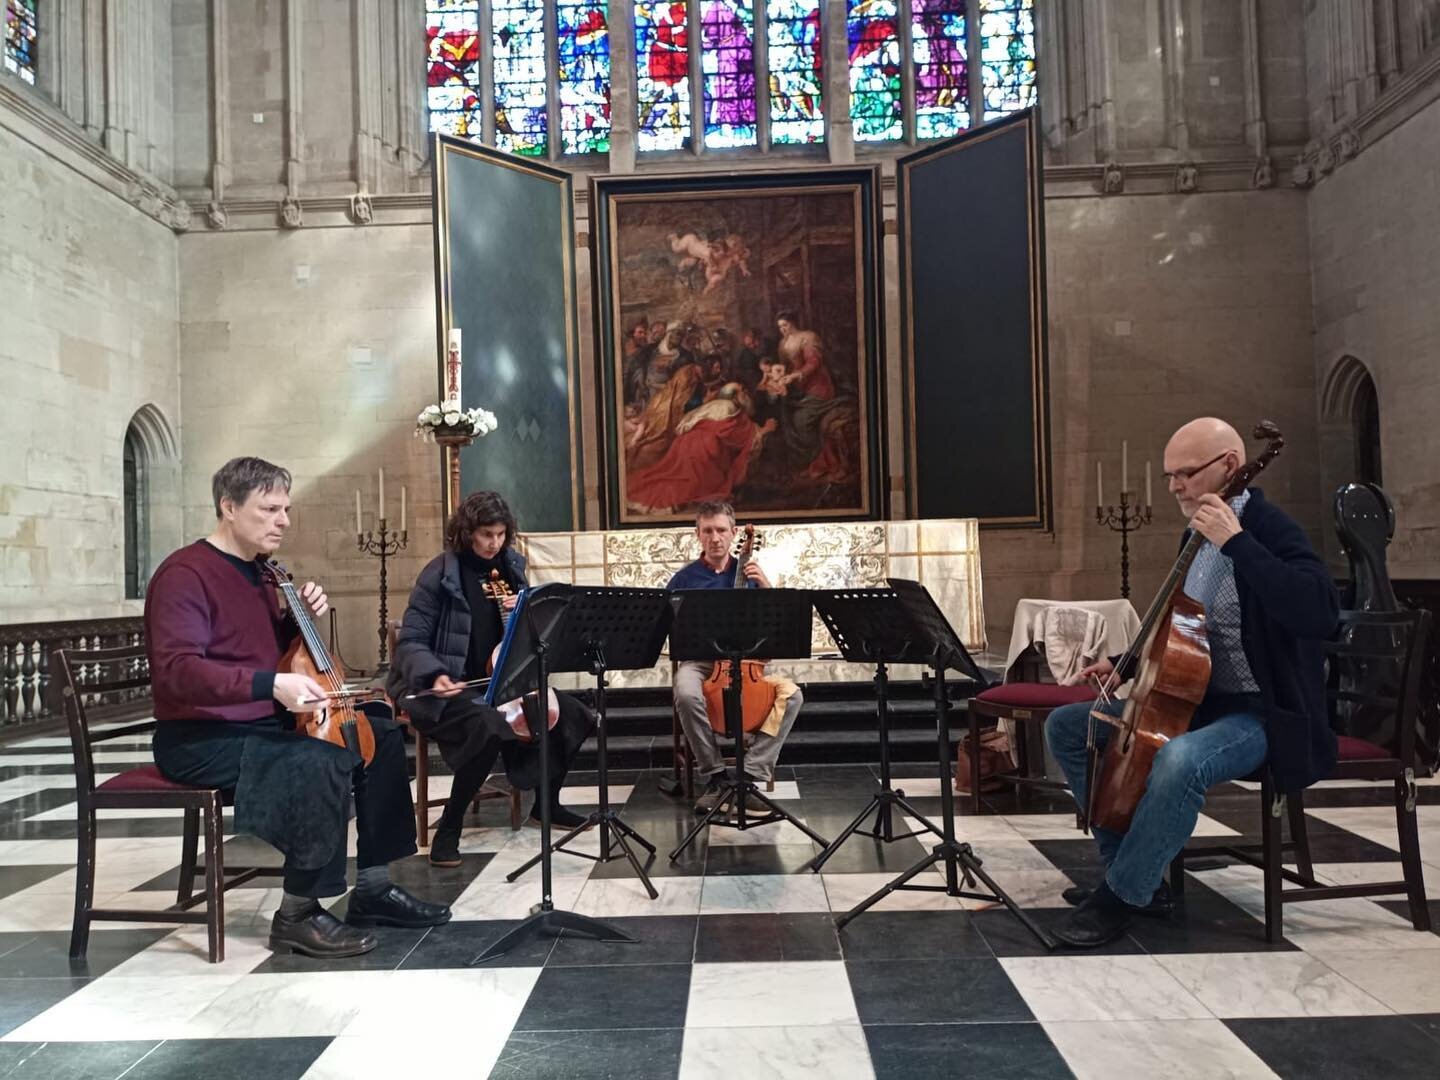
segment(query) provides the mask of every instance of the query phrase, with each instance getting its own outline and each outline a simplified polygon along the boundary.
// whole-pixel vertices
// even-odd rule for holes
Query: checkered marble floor
[[[1138,919],[1128,935],[1097,953],[1046,952],[1003,907],[937,893],[897,892],[837,932],[834,918],[925,855],[922,839],[851,839],[817,876],[802,869],[818,849],[793,825],[711,831],[672,865],[665,857],[695,818],[647,773],[612,775],[611,800],[661,852],[649,867],[660,897],[649,900],[624,858],[602,863],[564,853],[554,857],[555,905],[606,920],[637,940],[617,945],[568,937],[535,941],[480,967],[470,959],[524,917],[540,897],[538,870],[510,885],[504,876],[538,850],[538,831],[508,829],[503,807],[487,802],[465,832],[459,869],[433,870],[422,854],[395,866],[395,878],[419,894],[453,904],[454,922],[429,931],[381,930],[381,946],[366,956],[330,963],[270,953],[264,943],[279,891],[258,886],[228,893],[226,962],[206,963],[203,927],[97,925],[85,963],[66,958],[74,878],[73,792],[64,740],[32,737],[0,748],[0,1075],[51,1077],[470,1077],[523,1078],[894,1077],[1325,1077],[1434,1075],[1440,1058],[1440,935],[1411,930],[1402,903],[1351,899],[1288,907],[1284,943],[1265,945],[1258,873],[1222,864],[1191,874],[1185,912],[1170,920]],[[1063,913],[1062,888],[1097,878],[1096,856],[1061,799],[991,796],[985,815],[957,817],[957,830],[996,879],[1044,925]],[[1336,882],[1399,877],[1392,813],[1384,787],[1322,785],[1307,796],[1317,871]],[[102,814],[97,897],[104,903],[161,908],[170,902],[179,852],[179,818],[171,814]],[[773,796],[823,836],[836,836],[875,790],[874,770],[853,766],[783,768]],[[1227,835],[1255,827],[1257,795],[1234,784],[1212,795],[1200,834]],[[1440,881],[1440,786],[1422,787],[1422,843],[1432,882]],[[932,774],[897,780],[919,812],[939,819],[939,784]],[[101,770],[149,761],[145,744],[112,744],[98,756]],[[271,850],[246,837],[229,839],[227,860],[273,858]],[[599,798],[591,775],[566,790],[565,803],[582,811]],[[593,831],[575,846],[596,855]]]

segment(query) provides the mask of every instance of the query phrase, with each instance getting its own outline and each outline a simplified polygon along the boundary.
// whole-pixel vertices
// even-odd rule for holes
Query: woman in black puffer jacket
[[[431,844],[430,861],[437,866],[458,866],[460,830],[466,809],[501,756],[510,782],[525,790],[538,784],[539,742],[521,742],[500,711],[481,702],[476,691],[451,690],[456,684],[486,675],[489,658],[502,636],[499,606],[482,587],[496,571],[516,591],[526,586],[524,559],[513,546],[517,521],[501,495],[484,491],[468,495],[446,525],[446,550],[424,567],[413,589],[396,639],[395,658],[386,689],[398,704],[405,694],[431,689],[442,694],[404,702],[415,727],[438,745],[442,756],[454,773],[454,783]],[[595,725],[592,713],[573,697],[559,692],[560,720],[550,732],[551,822],[562,827],[576,826],[584,820],[558,804],[558,795],[572,759]]]

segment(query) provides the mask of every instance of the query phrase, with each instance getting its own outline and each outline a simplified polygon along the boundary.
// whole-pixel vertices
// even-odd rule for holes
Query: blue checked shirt
[[[1211,541],[1205,540],[1187,574],[1183,591],[1204,606],[1212,667],[1208,691],[1214,693],[1258,693],[1259,689],[1243,649],[1241,635],[1241,611],[1232,562]],[[1251,495],[1248,489],[1228,503],[1238,518],[1242,515]]]

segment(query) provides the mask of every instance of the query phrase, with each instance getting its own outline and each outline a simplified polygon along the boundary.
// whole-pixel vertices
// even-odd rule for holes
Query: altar
[[[977,519],[934,519],[902,521],[800,524],[790,523],[756,528],[761,541],[755,558],[776,587],[820,589],[882,587],[890,576],[918,581],[928,589],[968,649],[979,650],[986,646]],[[664,587],[674,573],[700,555],[694,527],[521,534],[515,544],[526,557],[531,585],[557,581],[581,585]],[[827,629],[816,615],[812,630],[812,660],[773,662],[769,669],[803,683],[857,681],[872,678],[874,669],[841,661]],[[671,676],[668,654],[647,672],[614,672],[608,683],[617,688],[668,685]],[[921,666],[898,664],[891,672],[896,679],[919,679]],[[572,677],[561,685],[588,685],[589,680]]]

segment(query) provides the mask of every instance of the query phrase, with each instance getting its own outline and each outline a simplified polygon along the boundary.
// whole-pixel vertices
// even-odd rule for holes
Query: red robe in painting
[[[704,419],[676,435],[663,458],[653,465],[629,474],[626,499],[633,505],[648,509],[676,507],[704,500],[728,500],[745,475],[759,432],[756,424],[746,413],[737,409],[734,414],[722,419]]]

